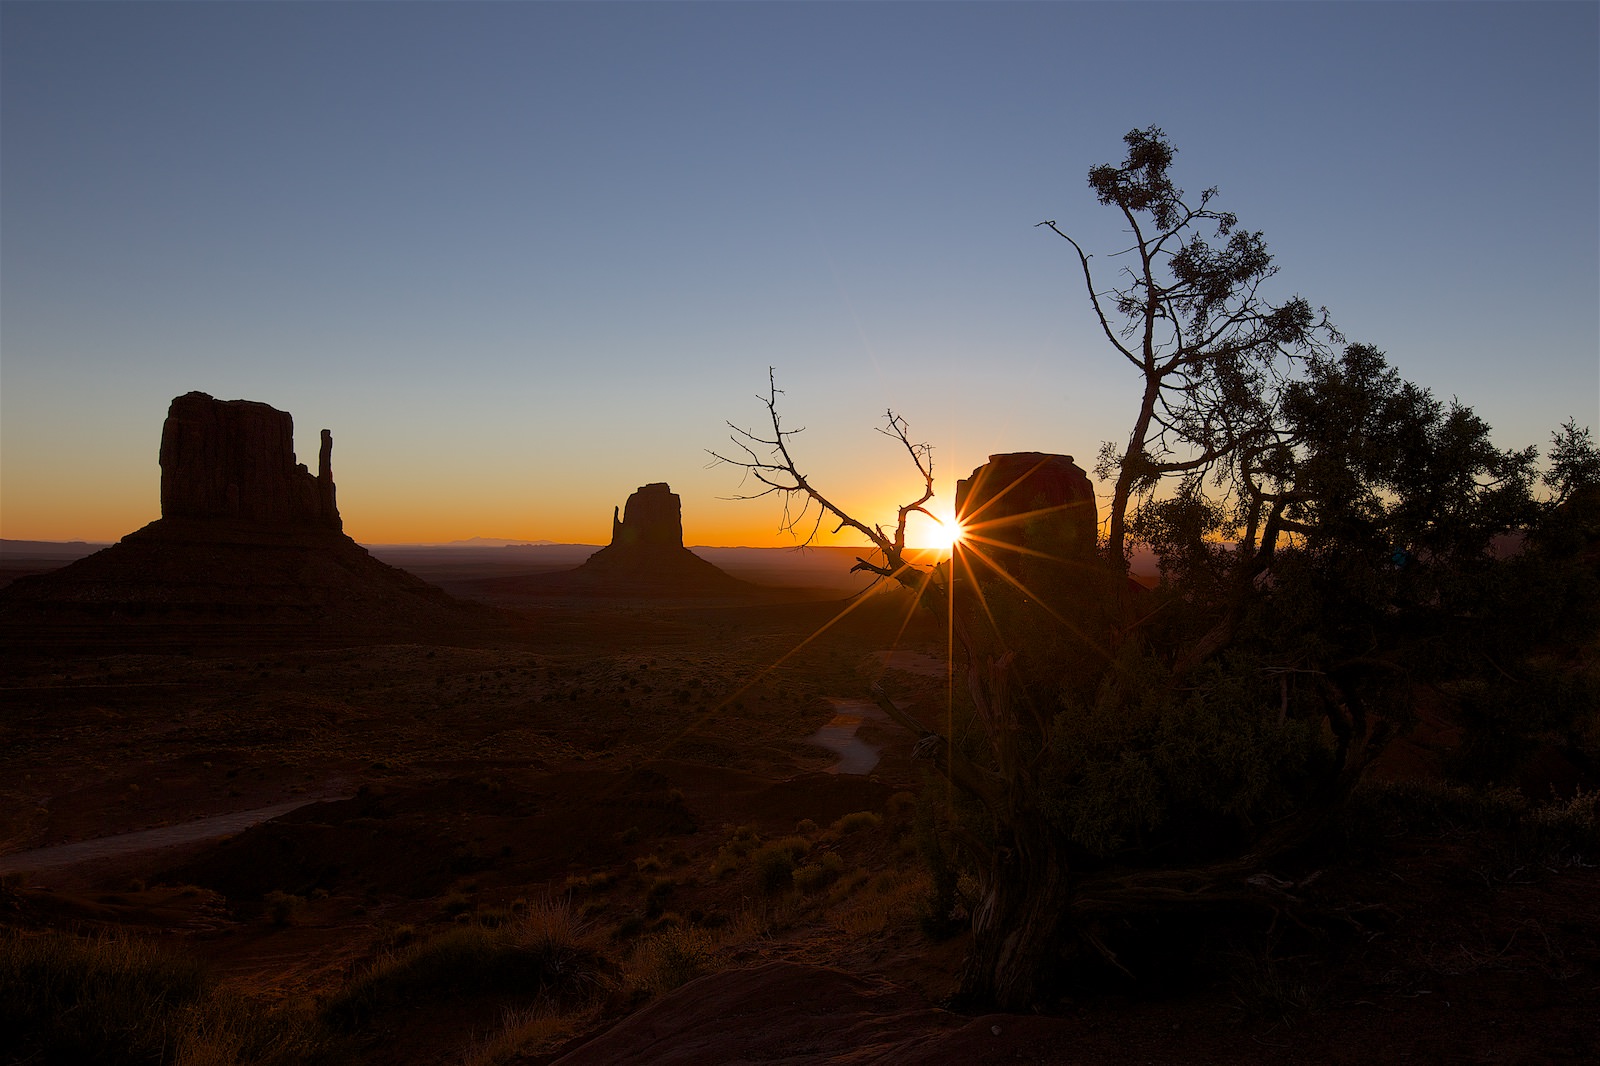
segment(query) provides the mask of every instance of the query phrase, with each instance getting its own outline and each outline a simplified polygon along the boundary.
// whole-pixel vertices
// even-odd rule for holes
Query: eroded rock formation
[[[51,573],[23,578],[0,591],[0,632],[9,640],[53,639],[66,632],[75,640],[117,642],[172,639],[237,640],[322,640],[423,627],[459,628],[499,623],[491,610],[459,601],[408,573],[378,561],[342,532],[331,470],[332,436],[323,430],[317,475],[294,460],[292,416],[260,402],[219,400],[195,391],[173,400],[163,427],[160,453],[162,517],[103,550]]]
[[[1074,463],[1073,456],[1035,452],[992,454],[990,460],[956,485],[956,513],[964,531],[971,537],[971,552],[991,557],[1001,568],[1009,568],[1024,556],[1074,562],[1093,560],[1097,545],[1097,512],[1093,486],[1085,472]]]
[[[615,591],[666,591],[691,594],[739,592],[747,586],[684,547],[680,497],[665,483],[650,483],[635,491],[620,510],[614,508],[611,544],[592,555],[573,575],[583,582],[597,582]]]
[[[266,404],[247,400],[219,401],[202,392],[191,392],[173,399],[163,429],[160,453],[162,516],[171,518],[226,519],[266,525],[308,525],[341,530],[331,469],[332,435],[322,429],[318,473],[314,475],[294,458],[292,416]]]
[[[683,549],[683,539],[680,497],[671,491],[668,483],[651,483],[641,487],[628,498],[620,518],[614,508],[611,547],[648,546]]]

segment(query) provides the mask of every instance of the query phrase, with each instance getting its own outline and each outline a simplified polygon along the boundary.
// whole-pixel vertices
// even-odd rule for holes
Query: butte
[[[539,595],[593,595],[609,597],[743,597],[758,591],[755,586],[734,577],[686,548],[683,543],[681,498],[665,483],[652,483],[639,487],[619,510],[614,507],[611,542],[591,556],[576,570],[484,582],[495,591]]]
[[[0,591],[0,631],[10,643],[148,644],[177,642],[338,642],[419,629],[480,629],[498,624],[498,613],[456,599],[404,571],[379,562],[343,532],[331,469],[332,435],[323,429],[316,475],[294,459],[292,415],[256,401],[219,401],[199,391],[174,398],[164,424],[159,455],[161,517],[103,550],[56,571],[19,580]]]

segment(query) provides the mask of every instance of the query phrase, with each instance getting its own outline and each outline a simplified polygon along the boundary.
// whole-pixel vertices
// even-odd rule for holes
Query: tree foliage
[[[1053,220],[1040,223],[1069,242],[1078,258],[1090,303],[1110,347],[1140,372],[1143,389],[1127,441],[1103,444],[1096,475],[1114,480],[1108,518],[1108,550],[1112,561],[1126,565],[1127,512],[1136,500],[1153,500],[1164,479],[1176,477],[1193,484],[1229,461],[1237,451],[1271,431],[1270,387],[1286,360],[1318,350],[1337,337],[1325,314],[1298,295],[1276,303],[1263,288],[1278,272],[1261,233],[1241,228],[1237,216],[1212,206],[1219,190],[1209,187],[1192,203],[1170,177],[1176,152],[1160,129],[1152,127],[1126,134],[1127,157],[1120,165],[1106,164],[1091,168],[1088,182],[1102,204],[1119,210],[1133,239],[1126,264],[1103,289],[1088,252]]]

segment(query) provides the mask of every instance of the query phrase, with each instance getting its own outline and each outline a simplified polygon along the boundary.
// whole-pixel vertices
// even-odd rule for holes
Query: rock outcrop
[[[743,591],[749,586],[684,548],[680,497],[665,483],[650,483],[632,493],[620,511],[614,508],[611,544],[595,553],[572,575],[582,582],[607,586],[614,591],[665,592],[676,594],[725,594]]]
[[[317,475],[294,460],[292,416],[260,402],[219,400],[195,391],[173,400],[163,429],[160,455],[162,517],[103,550],[54,572],[20,579],[0,591],[0,626],[9,641],[81,640],[99,644],[171,640],[335,640],[428,627],[464,628],[498,624],[500,616],[485,607],[460,601],[408,573],[378,561],[342,532],[331,471],[332,436],[323,430]]]
[[[294,458],[292,416],[266,404],[247,400],[219,401],[202,392],[191,392],[173,399],[163,429],[160,453],[161,479],[161,510],[163,517],[234,520],[264,525],[303,525],[342,530],[331,469],[332,435],[322,429],[318,471],[314,476]]]
[[[673,548],[683,549],[683,539],[680,497],[671,491],[668,483],[652,483],[641,487],[628,498],[619,518],[618,510],[614,508],[612,538],[609,547],[631,548],[635,546]]]
[[[1071,456],[1036,452],[992,454],[986,464],[975,469],[970,477],[957,482],[956,513],[968,542],[965,552],[991,560],[998,568],[1012,571],[1024,558],[1049,559],[1064,563],[1093,561],[1097,546],[1097,512],[1093,485]]]
[[[1009,681],[1016,693],[1049,693],[1052,702],[1064,678],[1086,679],[1099,676],[1107,651],[1106,635],[1120,600],[1117,591],[1128,579],[1109,571],[1098,554],[1096,502],[1092,483],[1070,456],[1035,452],[996,454],[957,485],[956,513],[962,524],[962,539],[957,543],[952,568],[954,606],[968,618],[1003,620],[995,624],[979,623],[967,626],[967,638],[977,662],[1011,661]],[[1035,708],[1034,713],[1051,714],[1053,709]]]

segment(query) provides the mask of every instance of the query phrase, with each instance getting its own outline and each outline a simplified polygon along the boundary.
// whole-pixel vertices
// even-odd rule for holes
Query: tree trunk
[[[1143,457],[1160,392],[1160,380],[1153,368],[1153,356],[1148,353],[1148,336],[1147,332],[1145,386],[1140,407],[1120,464],[1108,516],[1108,545],[1110,561],[1122,576],[1127,576],[1128,566],[1125,543],[1126,537],[1126,518],[1133,490],[1138,460]]]
[[[996,848],[984,887],[984,894],[972,917],[973,943],[963,968],[959,996],[964,1003],[989,1005],[1006,1011],[1031,1012],[1046,1006],[1046,982],[1055,968],[1066,931],[1074,885],[1062,838],[1035,812],[1010,820],[1009,837]]]

